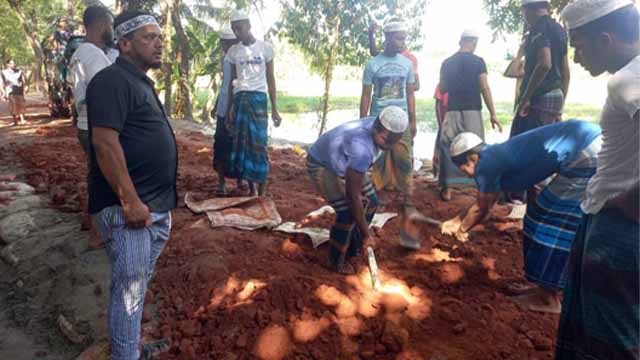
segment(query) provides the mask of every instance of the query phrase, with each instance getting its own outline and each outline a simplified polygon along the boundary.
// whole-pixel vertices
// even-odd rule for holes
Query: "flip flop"
[[[143,345],[141,352],[140,360],[148,360],[155,359],[159,355],[168,352],[171,348],[171,340],[167,339],[163,339],[156,341]]]
[[[528,296],[526,293],[525,295],[521,295],[516,297],[512,297],[512,299],[519,308],[523,310],[527,310],[536,312],[554,314],[559,315],[561,312],[561,306],[557,308],[552,306],[542,305],[538,305],[526,303],[523,297]]]
[[[343,275],[355,275],[356,271],[354,267],[350,263],[346,262],[343,265],[336,267],[327,262],[325,265],[325,267],[333,271]]]
[[[513,295],[522,295],[527,293],[536,288],[536,286],[534,285],[517,283],[513,283],[506,286],[506,290]]]

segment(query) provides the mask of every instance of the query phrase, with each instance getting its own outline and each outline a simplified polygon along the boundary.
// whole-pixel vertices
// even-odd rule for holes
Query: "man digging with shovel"
[[[311,148],[307,160],[307,170],[316,189],[336,211],[336,221],[330,232],[328,267],[342,274],[355,274],[355,269],[347,260],[352,257],[362,254],[363,247],[375,245],[369,230],[369,223],[374,217],[378,203],[377,195],[367,173],[378,157],[401,139],[409,124],[407,112],[396,106],[388,106],[376,117],[368,117],[341,125],[322,135]]]
[[[529,197],[524,222],[523,250],[525,277],[537,286],[512,286],[511,290],[520,294],[513,299],[523,308],[539,312],[560,313],[559,293],[566,283],[566,270],[572,242],[583,214],[580,208],[580,202],[584,195],[589,179],[595,174],[597,154],[601,146],[600,128],[595,124],[572,120],[535,129],[516,136],[502,144],[486,145],[477,135],[467,132],[458,135],[453,141],[451,147],[452,160],[462,171],[475,180],[478,190],[476,202],[464,212],[454,218],[441,223],[442,234],[453,235],[460,241],[468,241],[468,231],[488,218],[500,191],[519,191],[530,190],[543,181],[546,185],[534,196]]]

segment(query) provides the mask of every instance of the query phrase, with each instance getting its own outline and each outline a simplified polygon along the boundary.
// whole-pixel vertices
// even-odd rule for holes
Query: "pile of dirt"
[[[381,292],[373,291],[365,259],[357,259],[357,275],[344,277],[324,269],[327,244],[314,251],[309,239],[264,230],[249,232],[230,229],[211,229],[205,217],[181,207],[174,211],[171,238],[157,265],[146,301],[155,312],[145,318],[145,336],[171,338],[174,346],[164,359],[358,359],[551,359],[558,317],[519,310],[505,293],[505,284],[523,280],[520,231],[498,231],[494,225],[477,229],[472,240],[465,243],[440,235],[436,227],[422,226],[423,243],[431,245],[430,249],[410,253],[399,246],[399,219],[392,220],[379,232],[376,253],[383,284]],[[85,195],[85,159],[79,149],[72,154],[65,144],[75,142],[75,133],[65,130],[44,131],[57,140],[20,148],[19,154],[30,171],[29,182],[36,187],[43,186],[54,194],[63,191],[55,205],[70,211],[81,211]],[[272,150],[268,190],[284,221],[301,221],[307,213],[324,205],[307,178],[304,158],[290,150]],[[200,134],[178,132],[180,162],[178,186],[181,198],[188,191],[213,195],[218,181],[212,167],[211,139]],[[473,200],[473,193],[456,192],[454,202],[439,202],[434,184],[417,179],[415,201],[417,208],[426,215],[439,219],[450,218]],[[390,202],[380,211],[398,211],[397,196],[390,196]],[[329,226],[331,217],[324,216],[312,225]],[[500,221],[503,227],[518,226]]]

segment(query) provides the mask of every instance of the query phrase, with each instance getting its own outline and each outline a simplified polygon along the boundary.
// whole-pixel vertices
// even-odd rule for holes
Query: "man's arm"
[[[231,78],[229,82],[228,88],[227,109],[227,114],[225,123],[228,129],[232,126],[234,120],[233,105],[233,82],[237,77],[236,68],[234,64],[232,64]]]
[[[118,197],[122,206],[128,226],[135,229],[145,227],[151,225],[151,221],[149,209],[139,198],[132,181],[129,175],[123,150],[119,140],[119,134],[116,130],[105,127],[92,127],[92,143],[95,150],[97,162],[102,173],[111,187]]]
[[[363,237],[363,246],[369,246],[373,245],[371,236],[369,232],[369,228],[365,216],[365,211],[362,204],[361,194],[365,176],[365,174],[349,168],[348,167],[345,176],[346,197],[353,217],[356,225]]]
[[[611,199],[607,202],[605,206],[609,208],[617,208],[623,213],[625,217],[637,223],[640,223],[640,212],[639,208],[640,198],[640,183],[637,183],[633,188]]]
[[[417,133],[417,122],[416,118],[415,97],[415,84],[407,83],[406,91],[407,93],[407,102],[408,110],[409,124],[411,131],[413,137],[415,137]]]
[[[491,210],[497,199],[498,193],[478,193],[476,202],[463,213],[450,220],[444,222],[441,226],[441,230],[443,234],[451,235],[455,235],[458,239],[463,241],[468,239],[468,232],[475,226],[485,221],[490,215]]]
[[[487,73],[481,73],[479,77],[480,90],[486,106],[490,113],[490,120],[493,130],[497,127],[500,132],[502,132],[502,127],[497,118],[493,100],[491,90],[488,83],[488,78]]]
[[[371,102],[371,97],[373,85],[363,85],[360,103],[360,118],[363,118],[368,116]]]
[[[370,55],[373,57],[377,56],[379,53],[375,40],[375,33],[377,26],[375,23],[369,27],[368,32],[368,38]]]
[[[417,73],[414,74],[415,78],[414,91],[419,91],[420,87],[419,74]]]
[[[439,84],[440,92],[441,94],[445,94],[448,93],[447,82],[446,84],[444,73],[445,70],[444,63],[441,66],[440,73],[440,77]]]
[[[522,96],[518,105],[518,113],[524,117],[530,104],[531,98],[536,90],[541,85],[552,66],[551,51],[549,47],[543,47],[538,50],[537,62],[529,82]]]
[[[568,57],[566,54],[563,58],[562,63],[562,89],[565,102],[567,100],[570,82],[570,70]]]
[[[274,65],[273,61],[266,62],[267,82],[269,95],[271,103],[272,116],[275,126],[279,127],[281,122],[281,118],[277,109],[277,93],[275,77],[274,72]]]

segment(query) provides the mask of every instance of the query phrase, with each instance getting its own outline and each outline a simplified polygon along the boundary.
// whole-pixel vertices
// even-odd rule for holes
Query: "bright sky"
[[[463,30],[467,28],[473,28],[480,32],[483,41],[488,44],[492,37],[490,28],[486,25],[488,18],[483,6],[483,0],[430,0],[423,22],[423,34],[425,47],[429,47],[429,51],[456,51],[459,37]],[[278,20],[280,13],[280,2],[276,0],[266,0],[262,20],[255,13],[251,14],[253,24],[257,36],[261,36],[265,30]],[[103,0],[104,5],[114,8],[115,0]],[[223,0],[213,0],[214,5],[222,6],[226,1]],[[459,11],[462,7],[466,11]]]

